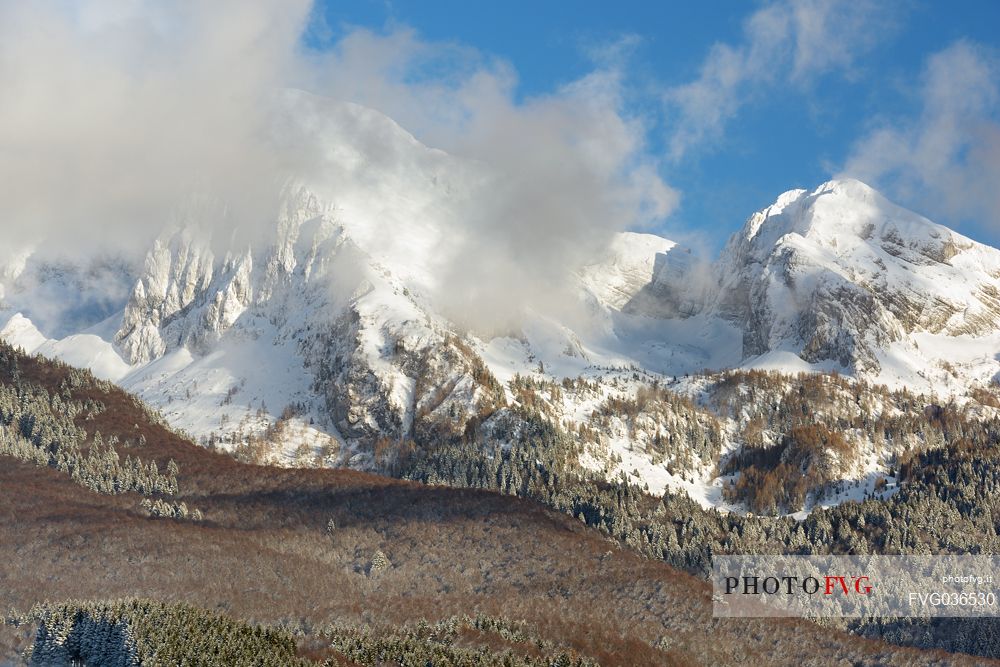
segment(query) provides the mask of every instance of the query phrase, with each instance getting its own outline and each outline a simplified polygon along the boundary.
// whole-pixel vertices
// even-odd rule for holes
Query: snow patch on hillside
[[[78,334],[69,336],[60,340],[48,339],[39,331],[29,319],[18,313],[9,319],[0,331],[0,338],[28,353],[35,353],[59,360],[76,367],[87,368],[98,378],[113,381],[120,381],[132,369],[117,353],[111,344],[95,335],[89,334]]]
[[[7,342],[15,347],[19,347],[29,354],[33,353],[49,340],[34,326],[31,320],[16,312],[6,323],[0,331],[0,336]]]

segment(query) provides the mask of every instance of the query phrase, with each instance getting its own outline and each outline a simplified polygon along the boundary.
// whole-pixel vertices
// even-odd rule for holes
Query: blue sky
[[[644,123],[644,151],[666,183],[681,193],[680,205],[658,224],[667,236],[701,235],[715,248],[752,213],[792,187],[812,188],[835,174],[859,175],[903,204],[978,239],[1000,244],[1000,218],[993,184],[1000,175],[997,55],[1000,2],[870,3],[856,1],[651,3],[631,1],[530,2],[392,1],[359,0],[355,2],[325,1],[315,8],[309,44],[323,51],[361,27],[382,35],[411,28],[422,42],[466,48],[470,58],[502,61],[517,74],[513,97],[522,101],[549,94],[600,69],[612,68],[621,75],[623,114]],[[718,121],[707,120],[718,109],[725,110]],[[448,76],[436,71],[421,76]]]

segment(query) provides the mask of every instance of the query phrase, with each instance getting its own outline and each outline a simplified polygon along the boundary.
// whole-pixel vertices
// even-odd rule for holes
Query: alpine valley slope
[[[179,210],[140,262],[100,257],[55,261],[29,248],[15,250],[0,273],[0,337],[16,345],[90,369],[157,406],[171,424],[202,442],[270,463],[390,470],[407,451],[439,442],[473,442],[487,452],[510,443],[525,426],[526,411],[551,424],[573,442],[580,467],[610,478],[628,475],[655,493],[683,489],[705,505],[726,507],[722,488],[737,475],[720,464],[745,447],[753,410],[722,410],[719,398],[730,370],[835,371],[858,382],[830,389],[830,396],[863,393],[878,384],[966,402],[1000,372],[1000,253],[899,207],[859,181],[829,181],[811,192],[793,189],[750,218],[713,264],[654,234],[622,233],[612,239],[604,256],[575,272],[572,305],[564,313],[525,308],[518,326],[498,334],[459,327],[439,305],[439,257],[451,251],[462,208],[486,186],[478,165],[422,145],[393,121],[370,109],[300,95],[293,98],[296,116],[322,149],[325,165],[315,175],[287,180],[265,243],[221,242],[218,231],[226,206],[207,197],[193,198]],[[850,437],[851,454],[825,457],[832,468],[806,504],[831,503],[862,494],[889,493],[900,447],[856,429]],[[888,416],[922,412],[927,404],[896,392],[864,400],[866,414]],[[795,385],[789,377],[774,396],[762,393],[755,408],[774,404]],[[852,492],[827,492],[839,479],[854,482]],[[774,427],[760,437],[775,444],[784,434]]]

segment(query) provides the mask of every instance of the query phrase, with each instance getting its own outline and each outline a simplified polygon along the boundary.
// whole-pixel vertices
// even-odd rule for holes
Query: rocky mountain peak
[[[792,352],[810,363],[827,363],[849,372],[880,373],[885,350],[895,344],[913,347],[912,334],[985,335],[1000,326],[998,301],[1000,253],[896,205],[859,180],[845,179],[826,182],[811,192],[796,189],[782,194],[774,204],[752,215],[742,229],[731,238],[715,267],[719,282],[712,310],[743,328],[744,357],[750,358],[781,350]]]

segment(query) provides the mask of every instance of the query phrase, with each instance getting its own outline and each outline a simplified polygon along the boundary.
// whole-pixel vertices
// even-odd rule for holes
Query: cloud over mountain
[[[706,57],[695,80],[669,88],[663,93],[663,100],[672,123],[668,144],[668,155],[677,160],[698,144],[718,142],[728,124],[748,104],[771,93],[777,88],[807,89],[830,72],[849,74],[858,58],[874,46],[890,24],[886,5],[869,1],[811,0],[796,2],[782,0],[769,3],[751,15],[743,24],[742,39],[735,43],[716,42]]]
[[[1000,194],[996,186],[1000,179],[1000,67],[995,53],[970,41],[959,41],[929,57],[915,96],[916,113],[911,117],[877,119],[872,130],[855,143],[842,172],[883,186],[900,199],[920,206],[931,213],[955,222],[972,220],[995,227],[1000,226]]]

